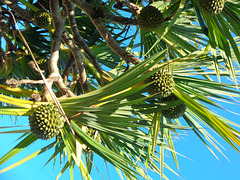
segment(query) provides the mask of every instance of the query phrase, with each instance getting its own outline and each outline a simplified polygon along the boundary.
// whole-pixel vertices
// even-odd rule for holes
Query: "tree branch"
[[[74,61],[75,63],[74,58],[71,52],[69,53],[69,57],[64,70],[62,74],[63,81],[65,84],[66,86],[68,77],[70,70],[70,69],[74,63]]]
[[[137,58],[128,52],[123,49],[116,41],[111,35],[111,33],[110,33],[102,22],[102,19],[98,17],[99,18],[95,18],[91,15],[93,14],[93,9],[91,5],[82,0],[69,0],[73,3],[79,8],[85,12],[90,18],[92,22],[95,26],[99,32],[101,36],[106,42],[112,50],[126,61],[128,62],[128,61],[136,65],[137,64],[141,62],[142,61],[138,58]]]
[[[120,3],[122,7],[126,6],[127,7],[136,15],[138,15],[140,13],[141,7],[140,7],[133,3],[125,0],[115,0],[119,5]]]
[[[33,80],[27,79],[17,80],[13,78],[9,79],[7,79],[6,82],[7,85],[12,88],[16,88],[22,84],[29,84],[31,85],[44,84],[44,80]],[[46,81],[49,82],[53,82],[58,81],[58,78],[56,77],[52,78],[47,78]]]
[[[29,20],[27,21],[33,22],[34,20],[33,21],[33,16],[28,12],[30,11],[22,8],[18,5],[18,1],[16,0],[1,0],[1,2],[8,6],[15,12],[23,18]]]
[[[32,61],[32,60],[28,62],[28,66],[31,68],[32,68],[33,71],[40,74],[40,71],[43,73],[46,71],[44,70],[39,69],[41,70],[39,70],[36,65],[34,61]]]
[[[62,38],[65,43],[66,43],[70,50],[73,55],[73,56],[75,60],[75,62],[79,71],[80,81],[82,88],[84,92],[88,92],[89,90],[89,88],[87,82],[87,78],[86,73],[80,52],[80,50],[75,44],[72,39],[71,39],[66,31],[62,34]]]
[[[64,4],[67,9],[68,17],[71,30],[72,34],[73,34],[73,38],[76,44],[79,44],[80,46],[85,52],[88,56],[91,61],[98,72],[101,74],[103,73],[103,71],[97,60],[96,56],[94,55],[84,40],[80,34],[78,30],[76,22],[75,17],[74,7],[72,3],[67,0],[65,0],[64,3]]]
[[[56,82],[55,82],[58,87],[62,92],[63,94],[68,93],[69,96],[75,96],[66,86],[64,83],[62,78],[58,70],[58,65],[57,67],[59,56],[59,52],[62,38],[62,34],[64,30],[64,27],[65,17],[61,15],[60,10],[59,4],[52,0],[49,4],[50,8],[51,15],[54,28],[53,41],[51,48],[51,55],[49,61],[49,70],[50,74],[49,77],[57,77],[60,79]]]
[[[108,14],[105,14],[105,20],[113,23],[124,25],[133,25],[137,26],[138,24],[138,20],[134,19],[132,19],[124,17],[120,17]]]

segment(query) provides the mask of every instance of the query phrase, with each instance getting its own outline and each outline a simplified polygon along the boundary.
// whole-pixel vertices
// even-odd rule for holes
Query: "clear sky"
[[[187,131],[181,134],[181,136],[175,140],[176,151],[188,158],[178,156],[180,167],[180,176],[185,180],[238,180],[240,167],[239,165],[240,159],[240,154],[228,145],[219,137],[215,136],[218,141],[225,147],[226,151],[222,150],[231,162],[227,160],[219,153],[215,149],[216,155],[220,158],[217,160],[200,140],[196,136],[192,131]],[[47,166],[43,167],[47,160],[52,155],[53,151],[50,151],[39,156],[7,172],[0,174],[0,180],[44,180],[51,180],[55,179],[60,170],[59,163],[58,159],[55,167],[53,171],[53,162],[50,162]],[[45,141],[39,140],[19,154],[16,158],[14,158],[2,166],[0,168],[1,169],[32,153],[51,142],[52,141]],[[0,137],[1,142],[0,157],[1,157],[9,150],[17,144],[13,142],[21,135],[8,134],[8,135],[1,134]],[[95,162],[104,180],[108,180],[108,176],[103,161],[95,155]],[[14,117],[10,118],[9,116],[2,116],[0,119],[1,126],[12,125],[16,119]],[[176,171],[177,169],[172,160],[170,152],[166,154],[165,160],[168,165]],[[117,180],[119,179],[113,167],[108,164],[110,180]],[[239,123],[239,116],[224,111],[224,116]],[[164,172],[170,180],[182,180],[171,172],[165,169]],[[92,176],[93,180],[100,180],[101,178],[98,172],[93,168]],[[21,124],[27,124],[28,122],[27,118],[20,117],[17,121]],[[149,172],[154,180],[160,179],[159,175],[155,173]],[[65,174],[60,179],[62,180],[69,179],[69,171],[67,170]],[[75,179],[79,179],[80,175],[77,168],[76,170]],[[229,107],[233,111],[237,111],[238,107],[230,106]]]

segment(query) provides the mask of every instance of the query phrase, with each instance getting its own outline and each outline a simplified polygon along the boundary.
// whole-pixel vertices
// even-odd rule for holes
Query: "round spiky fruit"
[[[165,98],[166,97],[170,96],[172,94],[175,84],[173,78],[166,69],[161,69],[148,78],[147,82],[153,82],[148,88],[149,95],[150,94],[157,94],[157,96]]]
[[[97,132],[97,130],[93,128],[87,127],[86,131],[86,135],[87,134],[92,138],[99,143],[103,142],[101,140],[100,134]],[[88,152],[92,150],[88,147],[86,146],[85,146],[85,151]]]
[[[186,109],[186,105],[184,104],[179,104],[179,105],[172,107],[168,109],[162,111],[162,113],[166,118],[173,119],[178,118],[182,116],[183,116],[184,113]],[[162,99],[162,101],[171,101],[180,100],[173,94],[170,96]]]
[[[161,12],[161,11],[157,8],[153,6],[149,5],[147,6],[142,8],[139,15],[138,16],[138,23],[140,28],[146,31],[153,31],[157,29],[160,26],[163,21],[163,16]]]
[[[212,15],[217,15],[223,10],[224,6],[225,0],[198,0],[199,7],[206,13]]]
[[[47,28],[51,23],[51,17],[49,13],[45,11],[40,10],[38,11],[34,14],[34,19],[37,26],[41,28]]]
[[[34,113],[30,116],[29,117],[30,129],[33,135],[34,135],[38,138],[44,140],[50,139],[58,135],[64,123],[63,118],[59,112],[55,107],[54,105],[46,104],[42,104],[35,109]]]

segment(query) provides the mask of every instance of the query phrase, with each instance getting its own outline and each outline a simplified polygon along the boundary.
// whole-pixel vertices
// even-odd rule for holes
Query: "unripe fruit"
[[[99,143],[103,142],[101,140],[100,134],[94,129],[89,127],[88,127],[87,126],[86,133],[87,134],[92,138]],[[91,152],[91,149],[90,148],[86,146],[84,150],[87,152]]]
[[[35,23],[38,27],[43,28],[47,28],[51,23],[51,17],[49,13],[45,11],[40,10],[38,11],[34,14],[34,17]]]
[[[147,6],[142,8],[139,15],[138,16],[138,23],[140,28],[146,31],[153,31],[160,27],[160,26],[163,21],[163,16],[161,12],[158,8],[157,8],[153,6],[149,5]]]
[[[34,135],[38,138],[44,140],[50,139],[58,135],[64,124],[63,118],[59,112],[55,107],[54,105],[46,104],[42,104],[35,109],[34,112],[29,118],[30,129],[33,135]]]
[[[183,115],[186,110],[186,105],[184,104],[179,104],[179,105],[172,107],[168,109],[162,111],[162,115],[169,119],[173,119],[178,118],[182,116],[183,116]],[[171,101],[178,100],[178,99],[173,93],[172,95],[166,98],[164,98],[162,99],[163,103],[165,101]]]
[[[173,78],[166,69],[160,69],[160,70],[151,76],[147,79],[147,82],[153,82],[148,88],[149,95],[150,94],[156,94],[157,96],[165,98],[166,97],[170,96],[172,94],[175,84]]]
[[[217,15],[223,10],[224,6],[225,0],[198,0],[199,7],[206,13],[212,15]]]

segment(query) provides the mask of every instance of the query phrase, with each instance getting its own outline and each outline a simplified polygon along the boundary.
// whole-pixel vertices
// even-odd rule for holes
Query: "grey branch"
[[[106,14],[105,16],[105,20],[113,23],[124,25],[133,25],[137,26],[138,24],[138,20],[134,19],[132,19],[124,17],[120,17],[112,15]]]
[[[85,12],[90,18],[92,22],[95,26],[99,32],[101,36],[106,42],[112,50],[126,61],[135,64],[135,65],[141,62],[142,61],[138,58],[137,58],[128,52],[123,49],[116,41],[111,35],[111,34],[107,29],[103,23],[101,18],[96,18],[92,17],[92,11],[93,9],[91,5],[86,2],[82,0],[69,0],[73,3],[79,8]]]
[[[33,22],[33,17],[29,12],[28,10],[22,8],[18,5],[18,1],[16,0],[1,0],[1,2],[9,7],[15,12],[23,18],[29,20],[27,21]]]
[[[75,63],[74,58],[71,52],[69,53],[69,57],[64,70],[62,74],[63,81],[66,85],[67,84],[68,74],[69,76],[70,69],[74,63],[74,61]]]
[[[58,66],[59,52],[62,38],[62,34],[64,30],[65,16],[65,15],[62,16],[60,12],[60,10],[59,3],[57,3],[54,1],[50,1],[50,10],[52,18],[53,25],[55,30],[53,36],[53,41],[51,49],[51,55],[49,61],[49,70],[50,74],[49,77],[57,77],[60,79],[56,82],[55,83],[62,92],[63,94],[67,93],[70,96],[75,96],[66,86],[64,83],[62,78],[58,70]]]
[[[37,67],[34,61],[29,61],[28,64],[28,66],[32,68],[34,70],[32,71],[36,71],[35,72],[40,74],[40,71]],[[46,72],[43,70],[42,70],[41,69],[42,73]]]
[[[42,99],[40,94],[32,93],[34,94],[31,94],[30,100],[36,102],[41,102]]]
[[[141,7],[140,7],[133,3],[129,1],[123,0],[115,0],[117,3],[121,3],[122,5],[127,7],[136,15],[138,15],[140,13]]]
[[[74,5],[70,2],[67,0],[65,0],[64,3],[65,6],[67,10],[69,22],[72,34],[73,34],[73,38],[76,44],[80,45],[80,46],[88,56],[91,61],[96,69],[101,75],[103,72],[103,71],[101,67],[98,62],[96,57],[92,52],[82,37],[79,33],[76,22],[75,18]]]
[[[75,60],[75,62],[79,71],[80,81],[82,88],[84,92],[88,92],[89,90],[89,88],[87,82],[87,77],[86,73],[80,52],[80,50],[69,36],[67,32],[66,31],[62,34],[62,38],[63,40],[69,48],[71,52],[72,53]]]
[[[19,81],[13,78],[9,79],[7,79],[6,82],[7,85],[12,88],[16,88],[22,84],[29,84],[33,85],[44,84],[44,81],[42,80],[35,80],[25,79],[19,80]],[[46,79],[48,83],[49,82],[53,82],[58,81],[58,78],[56,77],[52,78],[48,78]]]

